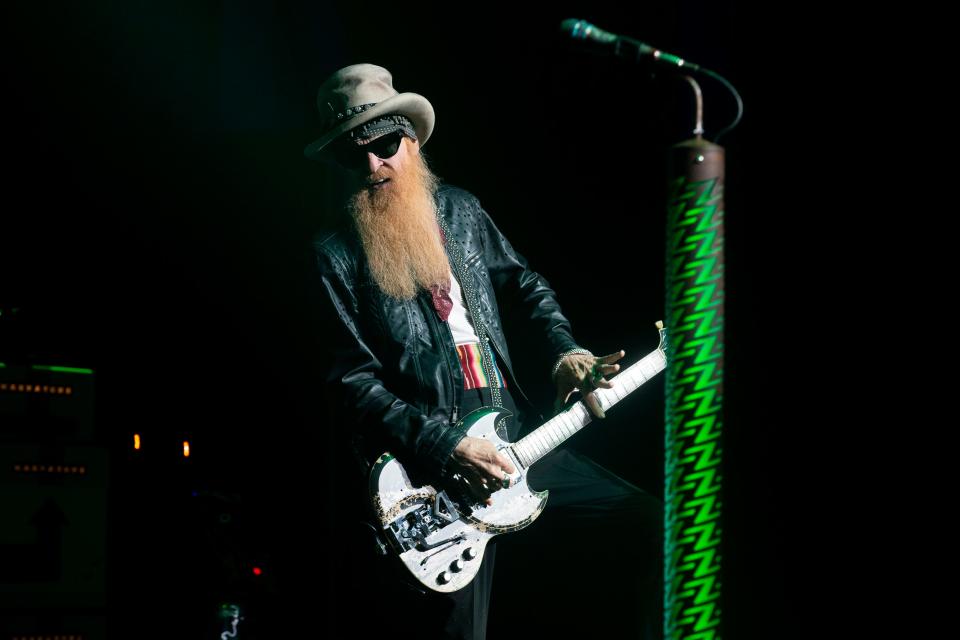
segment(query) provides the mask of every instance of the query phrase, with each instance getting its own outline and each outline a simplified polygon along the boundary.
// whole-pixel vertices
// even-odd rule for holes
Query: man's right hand
[[[447,466],[451,473],[460,473],[477,498],[489,506],[492,502],[491,494],[504,486],[504,481],[510,475],[516,473],[515,467],[505,455],[498,452],[495,446],[489,440],[467,436],[460,441],[453,452],[451,464]]]

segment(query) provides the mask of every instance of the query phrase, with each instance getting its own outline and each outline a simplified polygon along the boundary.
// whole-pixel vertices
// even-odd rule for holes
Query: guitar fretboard
[[[527,468],[561,444],[592,421],[594,417],[582,400],[559,414],[512,445],[512,449],[517,459]],[[666,367],[666,359],[664,354],[659,348],[621,372],[611,380],[612,388],[595,390],[595,394],[604,413]]]

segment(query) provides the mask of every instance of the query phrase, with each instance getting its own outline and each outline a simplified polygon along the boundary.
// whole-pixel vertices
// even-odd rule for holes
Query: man
[[[508,316],[529,335],[530,345],[542,358],[543,383],[553,379],[559,406],[578,389],[596,416],[604,417],[592,390],[612,386],[606,378],[618,371],[623,351],[598,358],[578,345],[547,281],[529,268],[470,193],[438,182],[419,153],[435,127],[433,107],[419,94],[397,92],[386,68],[361,63],[338,70],[319,88],[318,101],[324,134],[304,150],[307,157],[331,160],[343,168],[349,196],[341,226],[318,237],[315,245],[321,282],[320,302],[325,320],[321,336],[327,348],[326,394],[339,451],[351,451],[362,467],[386,450],[427,477],[440,480],[459,473],[480,499],[491,505],[514,465],[487,440],[465,436],[454,424],[479,406],[502,406],[513,415],[507,440],[516,440],[524,424],[538,415],[515,377],[503,321]],[[640,549],[638,563],[617,579],[624,597],[623,630],[658,629],[660,502],[583,457],[561,447],[529,469],[530,486],[551,491],[543,520],[554,512],[563,516],[572,532],[578,525],[592,531],[601,524],[623,539],[626,557]],[[376,527],[367,525],[363,535],[352,529],[345,533],[351,561],[339,563],[352,598],[368,605],[378,622],[358,625],[353,617],[339,632],[354,637],[401,634],[420,637],[485,638],[496,544],[489,544],[479,575],[466,587],[449,595],[420,589],[369,560],[376,547]],[[355,509],[368,500],[363,490],[344,489],[350,518],[367,515]],[[607,617],[584,626],[602,630]],[[599,537],[586,548],[610,544]],[[561,627],[570,630],[578,622],[569,620]]]

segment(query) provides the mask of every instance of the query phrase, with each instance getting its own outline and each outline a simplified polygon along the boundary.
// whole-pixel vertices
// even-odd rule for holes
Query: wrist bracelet
[[[580,348],[572,349],[561,354],[558,358],[552,369],[551,378],[555,378],[558,371],[564,358],[570,355],[578,354],[589,355],[594,355],[588,350]]]

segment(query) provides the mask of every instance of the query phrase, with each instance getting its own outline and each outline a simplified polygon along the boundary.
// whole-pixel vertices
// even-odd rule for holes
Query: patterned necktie
[[[450,281],[443,284],[433,284],[430,288],[433,304],[441,320],[446,322],[453,307],[453,302],[450,296]],[[443,244],[446,245],[446,238],[444,232],[438,225],[441,239]]]

